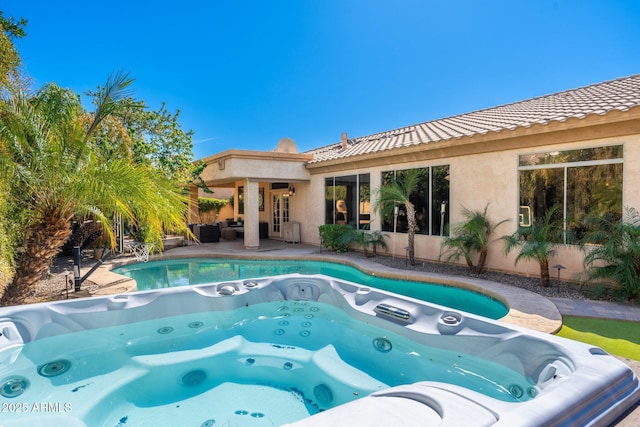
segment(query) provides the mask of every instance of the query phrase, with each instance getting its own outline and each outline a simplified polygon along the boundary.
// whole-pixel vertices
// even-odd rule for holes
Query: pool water
[[[455,287],[423,282],[396,280],[368,275],[353,267],[331,262],[286,260],[254,260],[232,259],[192,258],[155,261],[114,268],[113,272],[129,277],[136,281],[138,290],[146,290],[204,284],[222,281],[266,277],[291,273],[308,274],[322,274],[426,301],[480,315],[493,319],[500,319],[508,313],[508,308],[500,302],[486,295],[469,290]]]
[[[193,313],[53,336],[25,344],[13,362],[11,377],[25,379],[26,386],[21,394],[11,397],[11,403],[18,407],[36,402],[57,402],[90,426],[164,425],[205,426],[231,425],[246,426],[281,425],[299,420],[390,387],[422,381],[437,381],[461,386],[505,402],[523,402],[535,397],[539,391],[532,380],[504,366],[462,351],[437,346],[438,339],[404,329],[401,334],[356,319],[335,306],[315,301],[279,301],[254,304],[230,310]]]

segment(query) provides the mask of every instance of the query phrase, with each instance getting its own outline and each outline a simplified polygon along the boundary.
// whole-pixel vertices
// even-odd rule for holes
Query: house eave
[[[309,173],[304,166],[313,158],[308,154],[254,151],[250,150],[228,150],[202,159],[206,165],[201,177],[206,186],[213,187],[228,187],[239,181],[278,182],[307,182],[310,178]]]

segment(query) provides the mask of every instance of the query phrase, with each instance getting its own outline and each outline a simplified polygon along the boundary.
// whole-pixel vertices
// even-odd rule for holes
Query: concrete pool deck
[[[242,240],[219,241],[221,242],[177,247],[166,250],[164,254],[151,259],[201,257],[253,258],[273,259],[283,258],[328,261],[342,263],[355,266],[368,273],[392,278],[413,280],[430,281],[458,286],[486,293],[506,303],[510,309],[508,315],[499,320],[547,333],[556,333],[562,327],[562,315],[569,315],[635,321],[640,321],[640,308],[628,305],[597,301],[554,298],[548,299],[530,291],[490,281],[465,277],[455,277],[429,273],[409,271],[385,266],[375,262],[359,258],[351,258],[309,245],[287,243],[274,240],[261,240],[261,248],[250,250],[245,249]],[[92,274],[89,279],[96,286],[87,286],[78,296],[105,295],[136,291],[134,282],[110,271],[113,266],[137,261],[132,256],[107,261]],[[634,411],[616,425],[620,427],[640,426],[640,407],[636,407]],[[624,359],[623,360],[640,376],[640,362]],[[92,266],[88,265],[82,268],[82,275]]]

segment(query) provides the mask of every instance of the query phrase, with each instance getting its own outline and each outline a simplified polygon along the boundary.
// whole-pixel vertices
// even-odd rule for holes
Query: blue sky
[[[125,69],[135,78],[134,96],[156,109],[165,101],[170,111],[181,110],[181,126],[194,131],[194,155],[199,158],[229,149],[272,150],[282,137],[291,137],[302,151],[338,142],[342,131],[356,137],[640,73],[640,1],[630,0],[258,0],[107,1],[64,0],[3,0],[0,7],[6,16],[28,18],[27,37],[17,43],[27,70],[37,86],[52,80],[81,94],[103,83],[111,72]]]

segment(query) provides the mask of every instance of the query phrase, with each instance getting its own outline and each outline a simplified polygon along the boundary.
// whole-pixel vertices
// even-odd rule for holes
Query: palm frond
[[[86,139],[90,138],[103,120],[108,116],[114,113],[119,107],[119,101],[126,98],[131,95],[130,87],[134,80],[130,77],[128,72],[118,71],[109,77],[104,87],[99,88],[94,97],[94,104],[96,107],[93,120],[86,133]]]

